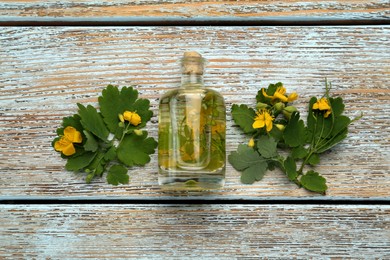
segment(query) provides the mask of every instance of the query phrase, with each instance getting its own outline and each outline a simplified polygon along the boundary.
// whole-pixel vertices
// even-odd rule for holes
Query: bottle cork
[[[182,63],[183,74],[192,74],[203,75],[204,67],[204,61],[202,57],[202,55],[197,52],[193,51],[187,51],[189,52],[184,52]]]

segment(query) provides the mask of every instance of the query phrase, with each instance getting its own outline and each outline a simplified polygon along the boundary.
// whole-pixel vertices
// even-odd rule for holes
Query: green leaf
[[[290,120],[285,129],[283,133],[283,135],[285,142],[288,146],[293,147],[301,146],[305,144],[306,138],[306,131],[303,120],[299,120],[299,113],[295,112],[292,115]]]
[[[283,83],[279,82],[275,84],[269,84],[268,88],[263,88],[259,90],[256,96],[256,100],[257,102],[261,102],[266,104],[270,104],[271,99],[264,96],[262,92],[263,89],[265,89],[266,94],[270,96],[273,96],[277,89],[279,87],[283,86]]]
[[[128,184],[129,182],[129,176],[127,173],[127,168],[121,165],[113,165],[109,170],[107,176],[107,182],[111,184],[116,186],[117,185],[120,183],[123,184]]]
[[[79,114],[81,118],[81,123],[84,128],[92,133],[99,138],[104,141],[106,141],[109,134],[109,132],[103,121],[102,117],[101,116],[93,106],[89,105],[85,107],[81,104],[78,103],[79,110]]]
[[[302,146],[297,146],[292,149],[292,153],[291,154],[294,159],[302,159],[307,156],[308,152],[307,149],[306,149]]]
[[[339,116],[336,118],[335,119],[333,127],[331,134],[333,136],[334,136],[344,131],[344,129],[348,127],[351,122],[350,118],[346,116]]]
[[[235,123],[240,126],[240,127],[244,132],[245,133],[251,133],[255,131],[256,130],[252,127],[256,114],[254,110],[246,105],[241,105],[239,106],[235,104],[232,107],[232,116]]]
[[[315,153],[311,155],[308,161],[309,164],[313,166],[317,165],[320,161],[320,158],[318,154]]]
[[[111,146],[113,147],[110,147],[104,155],[104,160],[107,161],[111,161],[115,159],[116,157],[116,150],[115,146]]]
[[[300,182],[304,188],[306,188],[308,190],[320,193],[325,193],[325,192],[327,189],[326,180],[324,177],[320,176],[318,172],[315,172],[311,170],[301,177]]]
[[[157,142],[151,137],[147,138],[147,133],[145,130],[141,136],[133,134],[126,135],[122,141],[117,149],[117,156],[119,160],[123,163],[128,166],[139,165],[144,165],[150,161],[150,157],[149,155],[154,153],[157,146]]]
[[[338,98],[329,98],[331,109],[332,107],[332,112],[335,118],[341,115],[344,110],[345,106],[341,97],[336,97]]]
[[[89,131],[85,130],[83,132],[86,138],[86,141],[84,145],[84,149],[87,151],[90,151],[95,152],[98,148],[98,143],[95,138]]]
[[[80,121],[81,121],[81,117],[77,114],[73,114],[75,115],[68,117],[64,117],[63,120],[62,124],[63,128],[59,128],[58,130],[62,131],[59,133],[57,132],[58,135],[63,135],[63,131],[67,126],[71,126],[75,128],[75,129],[81,133],[83,133],[83,127]]]
[[[258,139],[257,144],[257,146],[258,150],[262,157],[267,158],[271,158],[276,156],[277,154],[277,143],[274,138],[271,137],[267,135],[263,135]]]
[[[66,170],[73,171],[77,171],[82,169],[89,165],[91,161],[95,158],[96,154],[96,153],[91,152],[87,152],[77,157],[72,157],[68,158],[67,162],[65,166]]]
[[[287,176],[291,181],[295,180],[298,176],[298,174],[296,168],[296,164],[295,160],[291,157],[289,155],[284,162],[284,166]]]
[[[100,151],[98,151],[97,150],[96,155],[89,165],[86,168],[94,173],[94,176],[101,176],[105,170],[106,162],[104,159],[104,155],[106,154]]]
[[[315,103],[317,102],[317,98],[316,97],[312,97],[309,102],[309,105],[307,119],[307,127],[308,131],[313,132],[314,132],[315,126],[317,119],[314,114],[312,108],[314,104]]]
[[[227,157],[230,163],[237,171],[242,171],[241,178],[242,183],[248,184],[252,184],[254,182],[262,179],[267,169],[267,164],[266,159],[260,156],[258,152],[257,152],[252,148],[245,145],[239,145],[237,152],[233,152]]]
[[[138,129],[144,127],[153,115],[153,111],[149,110],[150,104],[149,100],[145,99],[138,99],[138,91],[130,87],[122,87],[121,91],[115,86],[109,85],[102,91],[102,95],[98,99],[100,107],[101,112],[103,116],[104,121],[109,129],[112,133],[118,133],[118,129],[121,132],[124,129],[119,129],[118,123],[120,122],[118,115],[122,114],[126,111],[136,112],[141,118],[141,123],[137,127],[131,125],[128,129]],[[116,135],[118,138],[118,134]]]
[[[325,143],[325,144],[318,148],[316,152],[318,153],[322,153],[328,150],[339,143],[340,142],[347,137],[348,132],[348,128],[344,128],[344,130],[335,136],[334,136]]]

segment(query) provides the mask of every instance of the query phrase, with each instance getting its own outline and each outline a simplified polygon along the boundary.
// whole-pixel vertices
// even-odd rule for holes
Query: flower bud
[[[248,143],[249,148],[250,147],[254,147],[255,143],[253,138],[251,138]]]
[[[257,109],[260,110],[266,108],[268,105],[264,103],[260,102],[258,102],[256,106]]]
[[[134,132],[137,136],[142,136],[143,135],[143,131],[138,129],[135,129]]]
[[[118,116],[120,120],[120,122],[124,123],[124,118],[122,114],[118,114]]]
[[[119,122],[118,125],[119,127],[124,128],[125,126],[124,122]]]
[[[275,124],[275,125],[280,131],[284,131],[285,127],[285,125],[281,124]]]
[[[284,108],[283,111],[283,115],[289,120],[291,117],[292,113],[297,111],[296,107],[292,106],[288,106]]]
[[[282,111],[285,107],[285,104],[281,102],[279,102],[275,104],[274,107],[277,112],[278,112]]]

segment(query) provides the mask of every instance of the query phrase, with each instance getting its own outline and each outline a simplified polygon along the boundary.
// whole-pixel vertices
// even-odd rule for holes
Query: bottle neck
[[[198,74],[193,73],[189,74],[182,74],[181,82],[181,86],[184,88],[200,88],[204,86],[203,76],[202,74]]]

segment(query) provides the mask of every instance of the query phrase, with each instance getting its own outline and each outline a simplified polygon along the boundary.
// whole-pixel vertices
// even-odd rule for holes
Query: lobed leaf
[[[311,153],[310,159],[309,157],[308,163],[313,166],[317,165],[320,161],[320,158],[318,154],[314,153],[312,155]]]
[[[109,134],[109,132],[101,116],[93,106],[89,105],[85,108],[82,104],[78,103],[79,110],[79,114],[81,118],[81,123],[84,128],[85,129],[89,131],[99,138],[104,141],[107,141],[107,138]]]
[[[325,193],[326,189],[327,191],[326,179],[323,177],[318,174],[320,173],[311,170],[301,177],[300,182],[304,188],[306,188],[308,190],[321,193]]]
[[[153,111],[149,110],[150,104],[149,100],[145,99],[138,99],[138,91],[130,87],[124,87],[119,91],[118,87],[112,85],[108,85],[102,92],[102,95],[98,99],[103,119],[109,130],[116,135],[116,137],[121,136],[123,129],[118,126],[120,121],[118,115],[122,114],[126,111],[136,112],[141,118],[141,123],[137,126],[130,126],[129,129],[138,129],[144,127],[153,115]]]
[[[262,157],[267,158],[271,158],[276,156],[277,154],[277,143],[273,137],[267,135],[263,135],[258,139],[257,144],[257,148]]]
[[[290,120],[285,129],[283,134],[284,140],[287,145],[291,147],[295,147],[304,145],[306,141],[306,131],[303,120],[299,120],[299,113],[295,111],[292,115]]]
[[[120,183],[123,184],[128,184],[129,182],[129,176],[127,173],[128,169],[121,165],[113,165],[109,170],[106,178],[108,183],[116,186],[117,185]]]
[[[87,152],[83,154],[75,157],[69,157],[65,166],[66,170],[73,171],[77,171],[82,169],[88,166],[92,160],[96,157],[96,153],[91,152]]]
[[[147,133],[145,130],[141,136],[133,134],[126,135],[122,141],[117,149],[117,156],[119,160],[123,163],[128,166],[139,165],[143,166],[151,160],[149,155],[154,153],[157,146],[157,142],[151,137],[147,138]]]
[[[258,152],[257,152],[252,148],[245,145],[239,145],[237,152],[233,152],[227,157],[230,163],[237,171],[242,171],[241,178],[242,183],[248,184],[252,184],[254,182],[262,179],[268,167],[266,159],[260,156]]]
[[[85,151],[87,151],[96,152],[96,151],[98,148],[98,143],[95,138],[89,131],[85,130],[83,132],[86,138],[86,140],[84,146]]]
[[[256,115],[254,109],[250,108],[246,105],[241,105],[239,106],[235,104],[232,107],[232,116],[235,123],[240,126],[240,127],[244,132],[245,133],[252,133],[256,131],[252,126]]]
[[[296,169],[296,164],[295,160],[291,157],[289,155],[284,162],[284,166],[283,164],[287,177],[292,181],[294,180],[298,177],[298,173]]]
[[[341,97],[336,97],[338,98],[329,98],[331,109],[332,107],[332,112],[335,118],[341,115],[344,110],[345,106]]]
[[[309,151],[302,146],[298,146],[293,148],[291,154],[294,159],[302,159],[307,156],[308,152]]]

